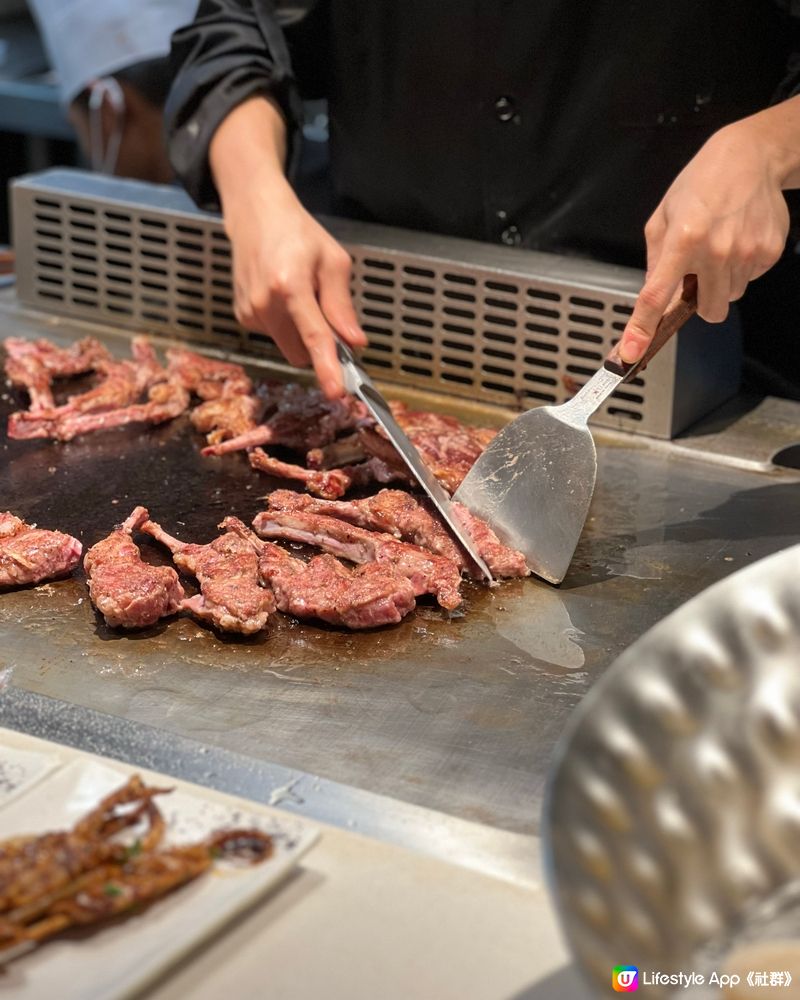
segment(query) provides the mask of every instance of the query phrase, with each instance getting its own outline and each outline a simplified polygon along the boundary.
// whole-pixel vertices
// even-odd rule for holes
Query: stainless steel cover
[[[586,975],[603,996],[610,993],[611,967],[624,962],[655,970],[703,970],[713,954],[721,963],[730,947],[784,897],[800,874],[800,548],[796,545],[736,573],[685,604],[634,643],[595,685],[573,714],[556,752],[543,814],[547,869],[567,938]],[[656,987],[649,987],[648,996],[666,995]]]

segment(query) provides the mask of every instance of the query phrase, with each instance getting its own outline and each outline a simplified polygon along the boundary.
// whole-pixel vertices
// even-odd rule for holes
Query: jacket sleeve
[[[300,151],[302,107],[293,76],[287,47],[269,0],[201,0],[194,22],[173,34],[171,56],[174,80],[165,108],[165,123],[171,163],[190,195],[201,208],[218,210],[219,201],[208,163],[209,146],[215,131],[231,110],[248,98],[257,94],[269,95],[278,103],[286,120],[288,144],[287,171],[293,173]]]

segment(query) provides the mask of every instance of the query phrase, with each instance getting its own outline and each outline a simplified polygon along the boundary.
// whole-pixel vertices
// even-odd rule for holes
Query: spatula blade
[[[459,487],[454,497],[491,525],[504,543],[522,552],[532,572],[554,584],[560,583],[565,576],[584,526],[595,484],[597,469],[596,449],[589,429],[562,419],[556,407],[545,406],[529,411],[508,424],[479,458]]]

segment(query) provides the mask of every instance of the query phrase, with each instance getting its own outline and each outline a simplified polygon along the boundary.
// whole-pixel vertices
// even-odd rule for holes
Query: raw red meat
[[[163,617],[173,614],[178,610],[185,595],[175,570],[170,567],[146,565],[131,535],[149,519],[148,511],[140,506],[135,509],[121,527],[96,544],[87,552],[84,562],[91,600],[111,627],[135,628],[151,625]]]
[[[73,537],[57,531],[39,529],[26,523],[9,512],[0,512],[0,587],[12,587],[41,582],[70,573],[78,563],[82,550],[82,544]]]

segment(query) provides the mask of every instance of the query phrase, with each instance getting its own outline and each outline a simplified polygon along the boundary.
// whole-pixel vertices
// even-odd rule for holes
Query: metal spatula
[[[682,294],[668,307],[642,360],[630,366],[621,362],[616,345],[610,352],[602,368],[565,404],[535,408],[516,418],[499,433],[471,469],[453,497],[490,524],[505,543],[525,554],[530,570],[556,585],[563,580],[582,532],[594,488],[597,471],[596,449],[587,421],[597,408],[623,383],[633,378],[695,312],[697,280],[692,274],[685,279]]]

